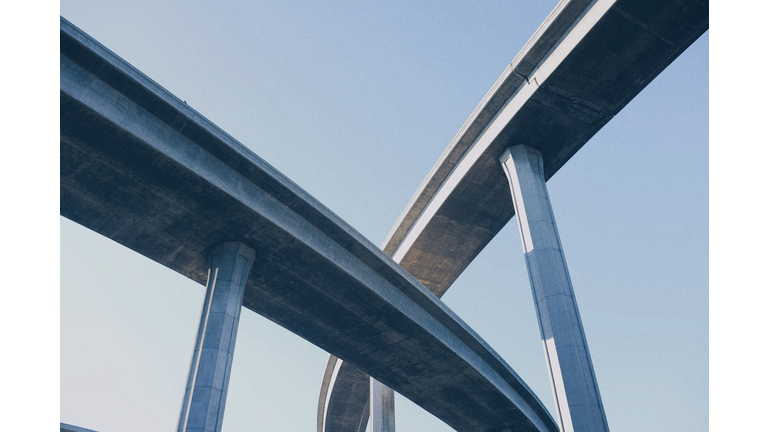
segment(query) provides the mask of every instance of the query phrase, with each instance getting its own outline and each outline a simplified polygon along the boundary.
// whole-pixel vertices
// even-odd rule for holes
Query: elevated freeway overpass
[[[212,283],[203,312],[210,311],[217,281],[208,258],[221,246],[236,243],[255,254],[249,277],[246,270],[241,305],[271,320],[329,352],[351,362],[458,430],[485,430],[507,427],[528,431],[556,431],[557,425],[542,404],[515,372],[479,336],[417,280],[329,210],[249,150],[130,65],[62,18],[60,34],[60,214],[200,283]],[[191,376],[204,380],[202,363],[193,362]],[[180,422],[180,430],[194,430],[194,414]],[[201,320],[203,335],[220,323]],[[215,365],[209,373],[226,379]],[[210,348],[199,338],[200,351]]]
[[[689,46],[709,28],[708,1],[574,0],[560,2],[497,80],[445,150],[402,213],[382,246],[385,252],[440,298],[463,271],[515,214],[508,183],[498,159],[510,145],[525,145],[542,152],[545,178],[550,178],[592,137]],[[318,406],[318,431],[364,431],[369,417],[369,390],[366,375],[331,355],[324,376]]]
[[[77,152],[81,153],[73,159],[68,159],[69,161],[78,160],[78,162],[72,164],[65,169],[72,169],[66,173],[69,176],[67,181],[72,180],[72,183],[65,187],[71,187],[67,193],[72,193],[73,196],[79,194],[83,195],[76,198],[82,201],[77,205],[82,205],[85,210],[86,216],[80,216],[85,220],[92,218],[87,222],[99,232],[109,233],[110,238],[120,239],[125,243],[132,243],[140,246],[135,247],[145,247],[147,251],[151,249],[148,245],[152,236],[157,234],[157,232],[152,232],[145,227],[142,223],[146,224],[146,221],[142,222],[137,222],[136,218],[149,217],[148,215],[153,214],[159,219],[166,219],[165,221],[160,220],[159,223],[168,223],[168,226],[174,226],[170,231],[180,230],[185,228],[185,224],[189,227],[195,223],[190,219],[185,219],[186,216],[181,216],[182,210],[177,214],[164,215],[157,212],[158,208],[168,208],[164,205],[158,205],[152,209],[130,208],[129,209],[117,207],[107,212],[97,213],[93,207],[94,203],[89,201],[96,198],[109,200],[111,197],[107,196],[111,192],[107,191],[109,182],[101,180],[104,178],[108,178],[113,175],[103,172],[94,174],[89,172],[94,168],[106,171],[105,166],[110,165],[99,159],[104,156],[95,152],[91,153],[89,145],[94,146],[96,143],[90,143],[84,144],[81,142],[74,144],[78,139],[75,131],[67,139],[65,136],[64,127],[62,127],[62,153],[64,153],[66,139],[73,141],[66,144],[68,151]],[[190,115],[188,111],[182,108],[186,108],[177,100],[174,101],[172,97],[168,97],[166,101],[166,105],[160,104],[156,107],[152,108],[152,103],[148,102],[153,97],[147,97],[146,92],[125,83],[126,81],[125,76],[129,77],[127,81],[134,80],[142,81],[135,77],[141,74],[122,71],[110,71],[108,67],[101,65],[96,67],[92,66],[84,67],[87,63],[87,59],[79,58],[72,61],[84,69],[89,69],[89,73],[96,77],[96,81],[109,82],[111,86],[114,84],[113,89],[117,89],[116,92],[124,96],[129,93],[128,99],[145,111],[150,112],[156,117],[165,125],[171,125],[172,130],[175,126],[177,132],[186,139],[190,139],[190,136],[195,137],[195,142],[200,142],[200,146],[203,150],[200,152],[196,150],[193,153],[200,155],[205,153],[214,154],[215,159],[222,160],[226,160],[225,165],[232,163],[241,167],[241,159],[231,155],[239,152],[237,146],[231,146],[236,149],[234,152],[226,146],[218,146],[215,144],[216,140],[209,137],[205,131],[201,132],[200,123],[205,123],[200,116],[193,112],[194,115]],[[204,284],[206,277],[205,273],[208,266],[206,262],[206,251],[196,251],[197,257],[188,250],[190,242],[172,247],[167,247],[174,242],[168,237],[164,238],[166,250],[158,252],[148,252],[144,255],[154,253],[154,259],[167,265],[200,282]],[[249,182],[237,183],[247,185],[248,183],[257,184],[259,188],[268,191],[266,194],[276,198],[279,202],[284,204],[289,203],[287,206],[293,210],[302,208],[302,199],[297,199],[276,186],[267,179],[270,175],[259,174],[259,170],[250,172],[254,177],[245,176]],[[201,193],[197,197],[204,196],[210,199],[201,201],[205,205],[196,204],[192,203],[197,199],[185,198],[178,198],[179,202],[174,201],[174,203],[183,204],[175,209],[182,209],[185,205],[190,206],[195,205],[199,206],[196,210],[204,213],[209,217],[203,222],[208,223],[213,220],[218,220],[217,217],[221,215],[221,210],[215,210],[216,205],[221,204],[224,200],[214,197],[214,195],[207,195],[210,191],[203,189],[194,193]],[[134,179],[132,175],[127,179],[122,179],[123,182],[115,182],[119,187],[111,191],[128,196],[132,193],[137,195],[144,193],[159,193],[157,189],[146,185],[142,186],[138,183],[133,183]],[[134,171],[134,176],[150,173],[160,178],[167,175],[171,178],[173,170],[166,170],[167,166],[163,165],[155,168],[150,167],[145,171],[141,169],[137,168],[136,161],[140,160],[140,156],[132,155],[127,155],[125,159]],[[404,222],[408,217],[406,213],[421,205],[428,207],[426,203],[420,204],[412,202],[397,225],[397,227],[407,226],[405,234],[401,233],[402,237],[400,240],[392,240],[399,236],[394,230],[390,236],[386,246],[394,244],[398,247],[404,243],[404,238],[408,237],[407,232],[412,231],[412,227],[419,222]],[[232,226],[225,226],[224,228],[218,227],[212,227],[214,231],[220,231],[216,234],[201,233],[205,231],[200,227],[200,233],[191,236],[206,241],[210,241],[211,244],[217,244],[222,241],[233,239],[225,235],[221,235],[223,231],[227,230]],[[96,108],[88,108],[79,120],[76,115],[74,117],[73,124],[92,117],[97,119],[95,123],[100,125],[106,130],[111,128],[102,125],[102,123],[108,124],[112,121],[107,119],[105,114]],[[98,179],[95,186],[89,186],[96,189],[105,188],[101,191],[86,191],[78,190],[77,182],[82,181],[83,177],[87,177],[92,174],[91,180]],[[434,169],[433,172],[417,194],[414,201],[418,201],[420,197],[425,197],[429,203],[435,194],[435,192],[425,194],[424,191],[431,188],[428,184],[429,179],[440,177],[434,175]],[[319,220],[319,224],[327,223],[327,221],[321,217],[313,216],[312,211],[307,211],[304,207],[305,213],[300,213],[300,219],[311,221],[310,226],[317,227],[315,223]],[[189,187],[194,189],[194,182],[188,182],[188,178],[181,175],[175,179],[176,185],[171,188],[171,190],[181,190]],[[447,263],[457,269],[456,276],[466,267],[457,266],[454,262],[459,262],[463,259],[468,263],[472,259],[457,257],[451,253],[447,253],[443,258],[449,261],[453,260],[454,264]],[[244,304],[246,307],[253,306],[252,285],[252,281],[249,280],[249,284],[244,299]],[[133,136],[142,135],[134,132],[127,132],[119,127],[115,128],[113,127],[111,132],[105,132],[103,136],[108,136],[116,130],[118,136],[130,135]],[[425,286],[432,290],[439,285],[431,281],[427,276],[423,274],[417,277]],[[214,133],[208,135],[219,135],[218,138],[223,142],[229,143],[234,142],[219,130]],[[121,137],[122,138],[110,140],[112,143],[129,142],[135,139],[139,141],[146,138],[141,137],[128,139]],[[404,263],[409,251],[414,247],[412,246],[399,250],[404,254],[400,258],[401,264],[405,265]],[[118,103],[120,115],[124,115],[124,108],[133,106],[125,103],[121,98]],[[121,213],[111,213],[112,210],[119,211],[124,211],[133,216],[124,219],[123,221],[119,221]],[[440,167],[450,166],[444,163],[444,160],[450,159],[451,155],[444,155],[436,168],[439,172]],[[336,243],[354,244],[352,243],[345,243],[344,236],[338,236],[338,232],[335,237],[331,236]],[[557,21],[552,18],[564,13],[565,7],[560,7],[561,11],[550,17],[549,22]],[[525,85],[529,85],[532,82],[538,85],[543,83],[536,79],[529,81],[526,76]],[[512,205],[509,198],[508,191],[505,184],[504,192],[508,205]],[[343,358],[354,359],[354,354],[341,353]],[[419,235],[414,238],[413,243],[418,246],[422,235]],[[419,220],[419,215],[425,213],[421,210],[417,210],[415,220]],[[473,118],[482,116],[482,110],[473,114]],[[546,100],[544,101],[539,101],[545,108],[552,109],[552,106],[546,106]],[[429,227],[430,223],[425,224],[423,231],[428,231],[432,229]],[[156,163],[161,164],[165,163],[163,158],[158,158]],[[465,125],[460,135],[472,126]],[[435,214],[443,217],[447,216],[438,210]],[[62,157],[62,172],[65,171],[64,157]],[[450,285],[450,281],[442,283],[446,289]],[[76,57],[80,54],[71,52],[69,57]],[[252,277],[256,275],[259,269],[255,268],[252,273]],[[64,199],[62,199],[62,215],[65,212],[64,207]],[[64,125],[64,110],[62,109],[62,125]],[[193,158],[196,162],[206,162],[205,160]],[[430,218],[422,218],[422,222],[429,222]],[[550,24],[545,28],[556,27],[556,24]],[[62,177],[62,185],[63,191],[65,181],[64,177]],[[487,105],[491,103],[486,100],[481,106]],[[329,234],[321,229],[322,234],[328,236]],[[537,95],[538,90],[533,93],[532,99]],[[551,167],[545,158],[545,166]],[[226,222],[237,225],[231,219]],[[561,6],[565,5],[570,7],[570,3],[562,3]],[[451,146],[456,148],[456,139]],[[554,171],[549,171],[547,176],[551,176]],[[251,246],[259,252],[257,247],[250,243]],[[495,166],[498,167],[498,161],[494,159]],[[496,100],[496,103],[500,103],[504,105],[503,101]],[[117,198],[113,198],[113,204],[118,201]],[[262,172],[270,172],[266,167]],[[289,283],[283,286],[296,286]],[[331,352],[340,353],[331,349],[327,350]],[[144,160],[154,160],[157,158],[148,158]],[[458,153],[460,159],[464,153]],[[371,249],[369,245],[362,249]],[[102,107],[106,106],[112,102],[107,102]],[[451,147],[446,153],[451,153]],[[455,168],[449,167],[449,172]],[[80,175],[80,180],[74,179]],[[510,213],[508,218],[505,222],[513,215]],[[230,191],[226,193],[235,194],[234,192]],[[62,107],[66,103],[62,100]],[[181,114],[173,111],[177,109]],[[220,186],[214,182],[216,188]],[[512,94],[518,91],[513,89]],[[209,250],[215,246],[211,246],[207,249]],[[163,100],[163,95],[158,98]],[[478,247],[477,252],[483,247]],[[198,263],[193,263],[196,258]],[[234,170],[238,173],[242,174],[240,171]],[[66,211],[72,211],[71,207]],[[168,234],[160,234],[161,237]],[[276,286],[281,282],[275,282]],[[257,181],[252,178],[261,179]],[[172,224],[167,222],[173,220]],[[541,34],[541,30],[536,33]],[[207,127],[202,127],[203,131]],[[424,239],[429,239],[427,235]],[[425,246],[425,250],[430,249]],[[359,255],[354,256],[359,259]],[[172,107],[169,111],[168,106]],[[408,396],[407,391],[404,395]],[[545,88],[543,85],[539,88]],[[166,136],[175,136],[172,134]],[[184,171],[184,168],[178,171]],[[393,253],[392,250],[387,253]],[[285,252],[287,256],[290,253]],[[154,90],[149,91],[151,94]],[[446,250],[450,252],[450,248]],[[186,270],[182,269],[186,266]],[[277,279],[277,275],[273,274]],[[418,285],[417,281],[414,285]],[[544,83],[548,82],[545,79]],[[70,103],[69,107],[73,106]],[[495,117],[495,114],[490,117]],[[482,127],[485,128],[488,124]],[[358,419],[361,418],[358,414]],[[166,94],[165,97],[170,96]],[[139,110],[136,112],[143,112]],[[502,179],[504,179],[502,172]],[[103,178],[98,176],[104,176]],[[481,426],[486,427],[487,425]]]

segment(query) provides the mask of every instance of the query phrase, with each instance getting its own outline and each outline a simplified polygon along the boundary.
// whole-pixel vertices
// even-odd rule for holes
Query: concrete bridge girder
[[[456,135],[416,192],[385,240],[382,249],[440,298],[474,258],[515,214],[506,177],[497,159],[508,147],[523,144],[542,153],[545,180],[551,178],[579,149],[708,28],[708,2],[700,0],[665,1],[661,0],[576,0],[560,2],[498,79]],[[324,387],[319,399],[330,401],[328,412],[346,412],[350,418],[329,417],[330,424],[319,422],[318,430],[353,431],[345,426],[368,418],[363,411],[367,397],[360,374],[345,369],[336,386]],[[346,408],[336,408],[335,403],[351,404]]]
[[[482,430],[514,424],[531,431],[556,431],[556,423],[530,389],[494,351],[417,280],[303,190],[192,109],[62,18],[61,22],[60,93],[60,214],[196,281],[206,283],[210,250],[225,242],[237,241],[254,250],[257,257],[244,289],[243,306],[266,317],[325,350],[339,355],[459,430]],[[452,400],[440,397],[451,388]]]

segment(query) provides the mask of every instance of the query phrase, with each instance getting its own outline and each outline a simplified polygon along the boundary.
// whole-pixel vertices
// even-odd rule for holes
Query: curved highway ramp
[[[209,252],[219,244],[236,240],[255,250],[256,260],[245,287],[243,306],[266,317],[381,381],[459,431],[485,431],[504,427],[519,431],[555,431],[558,427],[542,404],[510,367],[487,344],[414,277],[295,184],[177,98],[62,18],[60,24],[60,214],[200,283],[206,283]]]
[[[498,160],[504,150],[513,145],[526,145],[542,153],[546,179],[550,178],[593,136],[689,46],[709,28],[708,2],[704,0],[561,0],[498,79],[453,139],[425,179],[392,229],[381,249],[440,298],[453,282],[515,214],[507,180]],[[326,368],[318,406],[318,432],[362,432],[368,423],[369,377],[352,367],[344,366],[332,355]]]

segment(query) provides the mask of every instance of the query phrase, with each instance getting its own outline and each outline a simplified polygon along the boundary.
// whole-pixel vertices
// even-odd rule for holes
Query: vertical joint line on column
[[[202,329],[199,347],[195,363],[194,371],[192,377],[192,382],[190,388],[185,415],[184,421],[181,432],[185,431],[187,425],[191,403],[194,391],[197,373],[202,353],[203,345],[211,306],[219,269],[218,266],[215,270],[210,294],[208,300],[208,306],[204,318],[203,329]]]
[[[549,370],[552,389],[555,401],[555,405],[562,432],[572,432],[573,428],[570,413],[570,408],[565,391],[561,368],[559,362],[557,351],[553,338],[543,340],[543,342],[547,364]],[[551,345],[547,342],[551,341]]]
[[[183,431],[184,424],[181,424],[181,420],[185,414],[184,408],[186,400],[187,395],[185,393],[185,398],[182,398],[180,409],[179,418],[180,423],[177,427],[177,432]],[[194,352],[194,345],[193,350],[190,360],[190,371],[195,364],[196,358]],[[206,281],[210,281],[211,272],[210,267],[207,272]],[[205,308],[205,300],[201,306],[200,316],[202,316]],[[179,430],[178,426],[182,426],[182,430]],[[197,337],[196,335],[195,344],[197,343]],[[206,285],[207,288],[207,282]]]

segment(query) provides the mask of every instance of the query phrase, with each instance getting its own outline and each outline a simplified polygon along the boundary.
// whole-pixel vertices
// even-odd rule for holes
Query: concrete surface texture
[[[201,316],[177,429],[178,432],[221,432],[228,387],[235,347],[245,285],[254,262],[255,251],[241,243],[227,242],[211,251],[209,274]]]
[[[346,430],[356,432],[364,432],[368,424],[370,412],[370,376],[350,364],[339,359],[335,356],[330,355],[324,373],[320,393],[317,417],[317,430],[321,432],[327,427],[336,427],[340,430]],[[329,391],[330,388],[345,389],[342,391]]]
[[[545,178],[549,179],[596,133],[708,28],[708,2],[696,0],[675,1],[651,0],[562,1],[502,74],[446,149],[404,211],[385,242],[383,250],[434,292],[443,292],[482,249],[511,218],[514,212],[505,177],[497,159],[509,145],[524,144],[541,152],[544,159]]]
[[[275,1],[214,6],[183,4],[171,9],[168,4],[103,2],[87,3],[64,0],[61,14],[142,70],[291,178],[379,246],[419,185],[463,121],[558,1],[535,2],[410,4],[378,10],[349,1],[293,10]],[[611,427],[617,430],[706,430],[707,368],[706,258],[707,252],[707,62],[710,36],[705,33],[547,182],[553,202]],[[206,287],[63,217],[61,221],[61,421],[101,430],[166,430],[175,428]],[[318,387],[328,353],[263,317],[246,311],[242,315],[224,429],[307,430],[315,423]],[[441,298],[515,368],[553,414],[550,386],[516,224],[507,224]],[[449,430],[449,426],[397,394],[398,431]],[[385,48],[375,40],[394,27]],[[312,28],[311,39],[294,29]],[[259,19],[266,3],[273,15]],[[286,92],[268,95],[268,89],[284,88]]]
[[[508,426],[527,431],[554,431],[558,427],[540,401],[505,361],[434,295],[375,246],[288,179],[192,109],[62,18],[61,22],[60,93],[60,154],[61,214],[199,283],[206,283],[211,251],[224,242],[237,241],[253,249],[258,258],[244,287],[243,306],[271,320],[325,350],[343,358],[458,430],[484,430]]]
[[[510,145],[524,144],[542,153],[544,179],[549,179],[596,133],[708,28],[708,1],[577,0],[560,2],[498,79],[456,135],[427,176],[390,232],[382,249],[440,298],[471,262],[515,214],[506,177],[497,160]],[[368,396],[363,375],[344,368],[339,379],[321,390],[318,404],[330,403],[326,412],[345,412],[350,418],[335,416],[328,425],[319,422],[318,432],[334,430],[351,431],[367,419],[364,410]],[[352,404],[344,408],[334,407],[336,403]]]
[[[573,289],[544,178],[542,158],[539,152],[523,145],[509,148],[499,159],[508,177],[535,304],[548,369],[557,411],[557,417],[561,431],[609,431],[608,426]]]
[[[384,385],[373,378],[370,378],[370,389],[371,395],[369,399],[371,408],[371,420],[372,432],[395,432],[395,397],[392,389]]]

